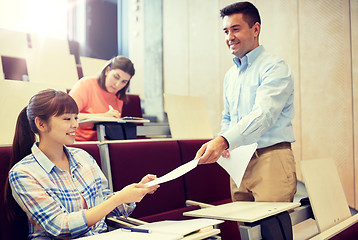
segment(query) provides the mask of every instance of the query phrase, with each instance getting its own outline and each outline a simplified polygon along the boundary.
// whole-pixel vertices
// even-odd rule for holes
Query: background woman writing
[[[69,94],[73,97],[77,104],[79,109],[79,113],[78,117],[81,118],[97,116],[104,117],[113,117],[120,118],[122,110],[123,104],[126,100],[126,92],[129,86],[131,78],[136,73],[132,62],[127,58],[122,56],[118,56],[111,59],[103,69],[98,77],[89,77],[87,76],[82,78],[74,85]],[[91,128],[87,128],[79,127],[76,134],[76,141],[93,141],[97,140],[96,131]]]
[[[77,119],[78,108],[74,100],[68,94],[54,90],[44,90],[32,97],[27,107],[23,109],[19,116],[14,137],[12,167],[9,173],[9,181],[14,199],[27,214],[29,222],[29,239],[37,239],[74,238],[93,235],[107,230],[104,218],[109,213],[119,215],[130,214],[135,208],[135,202],[139,202],[148,193],[152,193],[157,189],[158,185],[147,189],[144,184],[154,179],[155,175],[148,175],[143,178],[140,183],[128,185],[113,196],[108,188],[106,179],[95,161],[88,153],[81,149],[66,147],[65,144],[72,144],[75,139],[75,133],[78,126]],[[35,142],[35,133],[39,135],[39,142]]]

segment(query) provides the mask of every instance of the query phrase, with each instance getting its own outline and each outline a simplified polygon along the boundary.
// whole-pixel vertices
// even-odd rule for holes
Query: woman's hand
[[[148,174],[142,178],[140,182],[140,183],[145,184],[156,179],[157,178],[156,175],[150,174]]]
[[[157,177],[158,176],[151,174],[146,175],[145,178],[144,176],[140,182],[141,184],[145,184],[156,179]],[[152,194],[158,189],[156,188],[160,187],[160,185],[156,185],[152,187],[157,187],[152,191],[151,191],[147,193]]]
[[[106,117],[110,117],[121,118],[121,113],[118,111],[114,109],[110,109],[110,110],[104,113],[103,116]]]
[[[120,198],[120,201],[123,203],[140,202],[146,194],[150,193],[150,194],[154,193],[159,186],[160,185],[151,186],[153,187],[148,187],[143,183],[136,183],[128,185],[114,195],[116,197]]]

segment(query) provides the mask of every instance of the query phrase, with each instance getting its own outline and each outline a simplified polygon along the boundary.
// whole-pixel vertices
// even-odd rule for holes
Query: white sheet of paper
[[[154,180],[147,183],[146,184],[147,187],[150,187],[155,185],[173,180],[185,174],[193,169],[198,165],[199,159],[195,159],[197,160],[193,160],[187,163],[182,165],[168,173]]]
[[[220,224],[224,222],[223,220],[210,219],[204,218],[195,218],[197,219],[183,220],[168,220],[150,223],[149,223],[135,227],[133,228],[136,228],[152,230],[152,232],[170,233],[176,235],[178,235],[182,237],[186,235],[204,228]]]
[[[242,179],[248,164],[253,154],[257,148],[257,143],[253,143],[253,144],[241,146],[230,151],[230,156],[231,157],[227,158],[220,157],[217,163],[227,171],[238,187],[240,186]]]
[[[147,233],[129,232],[120,230],[122,229],[118,229],[108,232],[106,232],[99,234],[91,236],[79,238],[79,239],[84,240],[119,240],[117,239],[126,240],[134,240],[132,239],[139,240],[177,240],[182,238],[182,236],[178,234],[172,234],[157,232]]]

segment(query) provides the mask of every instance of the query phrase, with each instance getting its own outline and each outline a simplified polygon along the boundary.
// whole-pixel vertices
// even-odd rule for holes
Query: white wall
[[[355,183],[358,187],[358,178],[353,177],[358,170],[356,166],[357,158],[354,150],[358,148],[357,117],[358,109],[355,103],[357,98],[357,25],[358,5],[357,0],[301,0],[274,0],[270,1],[256,0],[252,1],[258,8],[262,18],[260,42],[267,50],[283,57],[291,66],[295,79],[295,118],[293,122],[296,140],[293,146],[296,161],[314,158],[330,157],[335,160],[348,201],[351,206],[358,206],[358,192]],[[236,1],[220,0],[163,0],[164,66],[164,93],[205,97],[208,107],[213,132],[217,133],[220,129],[221,112],[223,107],[222,100],[222,84],[225,72],[232,64],[232,57],[226,48],[219,15],[219,8]]]

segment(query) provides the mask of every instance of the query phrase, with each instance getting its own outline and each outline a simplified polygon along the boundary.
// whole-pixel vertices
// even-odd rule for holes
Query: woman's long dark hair
[[[16,125],[12,148],[12,155],[9,166],[9,170],[19,161],[31,153],[31,148],[36,140],[36,135],[34,134],[39,132],[35,124],[35,118],[38,117],[47,122],[51,116],[59,116],[66,113],[73,113],[78,114],[78,108],[76,103],[73,98],[64,92],[51,89],[46,89],[38,93],[31,98],[28,106],[25,107],[19,114]],[[11,191],[8,177],[5,186],[4,201],[7,207],[9,221],[15,217],[15,208],[19,208],[17,204],[11,196]]]
[[[103,90],[107,91],[107,90],[105,86],[105,81],[106,77],[105,73],[107,68],[110,67],[110,70],[119,69],[129,74],[132,78],[135,73],[134,65],[133,64],[130,59],[127,58],[122,56],[117,56],[108,61],[106,65],[102,70],[98,78],[98,83]],[[125,87],[124,87],[119,91],[116,94],[117,97],[125,102],[127,102],[127,98],[126,93],[128,88],[130,84],[130,78],[129,80]]]

